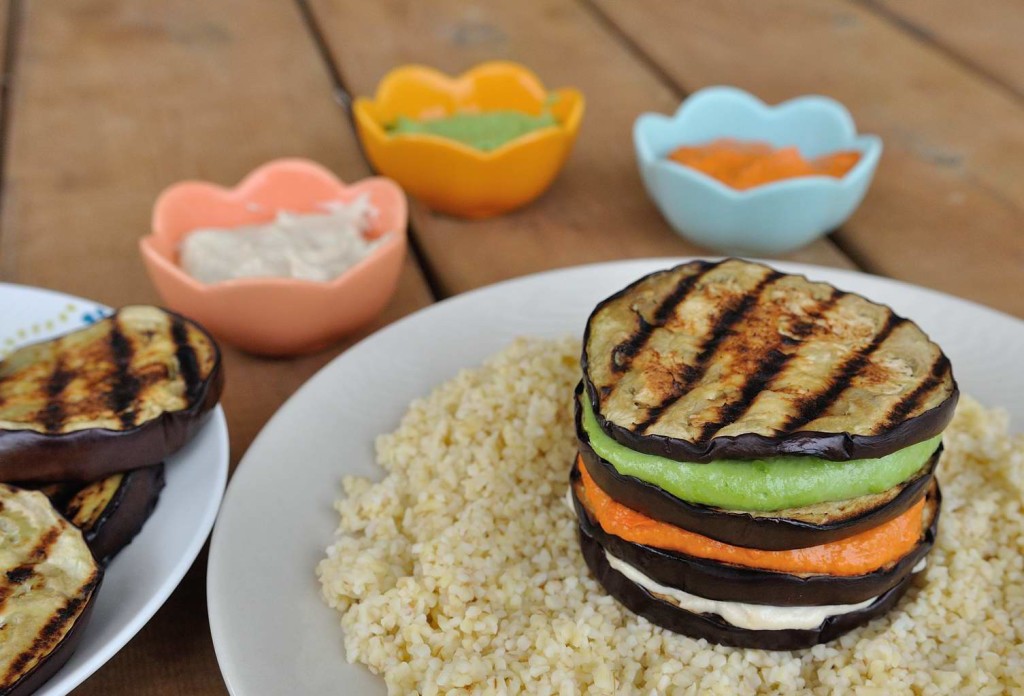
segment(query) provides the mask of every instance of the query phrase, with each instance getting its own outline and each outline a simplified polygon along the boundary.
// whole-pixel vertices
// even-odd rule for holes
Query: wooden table
[[[444,297],[523,273],[599,260],[702,252],[673,235],[641,191],[629,135],[633,119],[642,111],[670,112],[690,90],[718,83],[736,84],[774,102],[812,91],[837,97],[851,109],[861,130],[883,136],[886,150],[874,184],[861,208],[844,228],[791,256],[802,261],[861,269],[933,287],[1024,317],[1024,14],[1009,0],[967,5],[953,0],[791,0],[759,3],[662,0],[541,0],[490,3],[333,0],[146,0],[9,0],[3,7],[3,81],[0,96],[3,172],[0,206],[0,280],[57,288],[114,305],[157,300],[138,259],[136,240],[147,232],[151,204],[160,189],[179,179],[200,178],[231,185],[260,163],[284,155],[317,159],[349,181],[369,174],[337,94],[366,94],[393,65],[419,61],[453,73],[496,56],[526,62],[551,86],[577,85],[588,98],[587,114],[574,154],[550,192],[526,210],[485,222],[461,222],[412,206],[413,247],[398,294],[383,318],[351,340]],[[226,694],[217,668],[206,618],[204,555],[153,621],[75,694]],[[223,401],[230,425],[233,465],[282,400],[352,341],[315,356],[270,362],[227,350],[228,387]]]

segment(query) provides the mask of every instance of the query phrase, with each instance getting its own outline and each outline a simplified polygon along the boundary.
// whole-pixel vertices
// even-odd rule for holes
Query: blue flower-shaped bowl
[[[744,91],[730,87],[712,87],[698,91],[683,102],[672,117],[653,113],[642,114],[634,124],[634,141],[641,175],[648,193],[668,222],[680,235],[704,247],[729,254],[768,255],[784,253],[800,247],[842,224],[860,204],[874,175],[883,148],[879,136],[858,135],[851,115],[838,101],[822,96],[804,96],[771,107]],[[862,156],[844,177],[814,176],[787,179],[740,191],[705,174],[667,159],[667,155],[679,146],[704,144],[719,138],[767,142],[776,147],[796,146],[805,157],[812,158],[840,150],[857,150]]]

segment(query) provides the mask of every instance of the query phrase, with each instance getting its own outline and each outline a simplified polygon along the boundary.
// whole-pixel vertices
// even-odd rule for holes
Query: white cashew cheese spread
[[[610,566],[634,583],[689,612],[700,614],[717,614],[726,622],[739,628],[754,630],[769,630],[816,629],[829,617],[845,614],[866,608],[879,598],[874,597],[860,603],[843,605],[797,606],[773,606],[714,600],[705,598],[661,585],[624,561],[605,551],[606,558]]]
[[[180,248],[180,264],[187,274],[204,283],[214,283],[238,278],[280,277],[322,282],[334,279],[368,256],[387,237],[387,233],[371,240],[364,237],[372,227],[378,212],[364,194],[348,203],[330,202],[322,204],[323,213],[302,214],[279,210],[274,220],[264,224],[243,226],[227,229],[197,229],[184,239]]]

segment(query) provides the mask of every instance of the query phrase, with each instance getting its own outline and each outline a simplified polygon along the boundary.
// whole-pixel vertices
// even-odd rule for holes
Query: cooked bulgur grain
[[[398,430],[377,440],[379,461],[388,474],[381,483],[346,477],[338,537],[317,569],[327,602],[341,612],[348,660],[365,664],[384,677],[390,693],[677,694],[812,693],[913,694],[1024,692],[1024,515],[1021,508],[1024,477],[1024,439],[1007,436],[1007,416],[964,397],[946,437],[946,451],[940,471],[944,497],[941,531],[926,571],[894,611],[833,643],[794,654],[727,648],[667,632],[619,607],[588,575],[577,546],[574,519],[563,499],[575,446],[570,412],[572,388],[579,377],[577,341],[519,340],[477,369],[468,370],[411,405]]]

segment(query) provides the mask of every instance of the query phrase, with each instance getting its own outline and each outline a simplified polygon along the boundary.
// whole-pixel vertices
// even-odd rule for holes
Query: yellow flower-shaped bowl
[[[577,90],[566,87],[549,93],[535,74],[518,63],[486,62],[454,79],[427,66],[402,66],[390,72],[382,80],[373,99],[358,98],[354,105],[354,120],[366,154],[377,171],[397,181],[408,192],[436,211],[465,218],[483,218],[499,215],[529,203],[547,189],[566,160],[577,134],[584,109],[583,95]],[[415,119],[441,117],[459,112],[484,112],[498,110],[516,110],[538,115],[547,105],[557,124],[534,130],[489,151],[482,151],[456,141],[432,134],[390,134],[387,128],[400,116]]]

